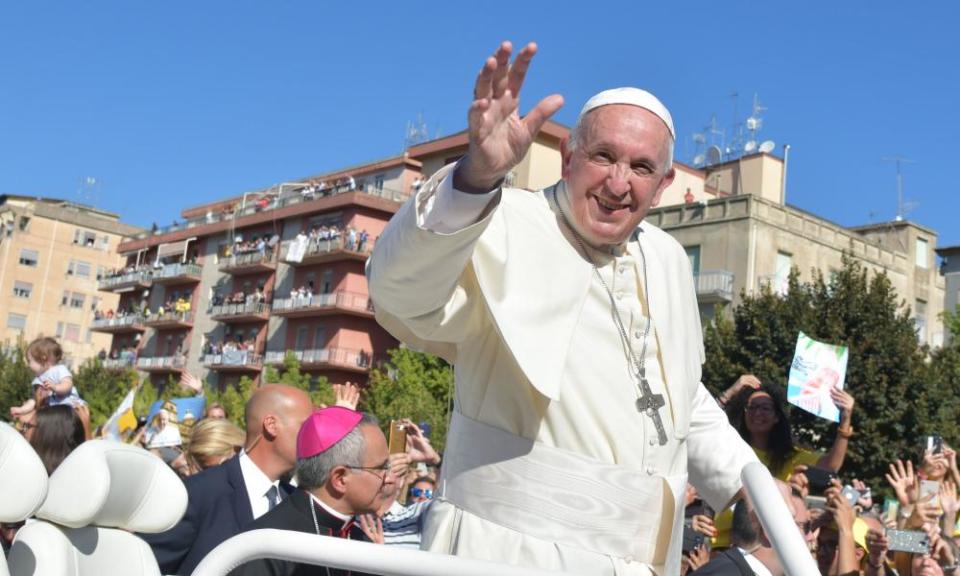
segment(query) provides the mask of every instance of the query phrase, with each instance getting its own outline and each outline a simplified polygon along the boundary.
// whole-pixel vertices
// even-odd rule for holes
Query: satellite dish
[[[757,142],[754,140],[750,140],[745,143],[744,148],[744,152],[746,153],[750,153],[754,152],[757,148]]]
[[[707,153],[707,164],[716,164],[722,161],[722,157],[723,153],[719,146],[713,145],[708,148]]]
[[[699,167],[704,165],[706,158],[704,154],[698,154],[698,155],[694,157],[693,162],[694,165]]]
[[[769,153],[774,150],[775,146],[775,142],[771,140],[767,140],[760,144],[759,148],[759,152],[765,153]]]
[[[704,144],[706,141],[706,137],[704,134],[700,133],[695,133],[693,136],[693,142],[699,144]]]
[[[762,119],[753,116],[746,118],[746,125],[747,129],[751,131],[755,131],[759,130],[762,125]]]

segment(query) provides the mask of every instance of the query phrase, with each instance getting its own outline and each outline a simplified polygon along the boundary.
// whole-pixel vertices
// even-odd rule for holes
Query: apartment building
[[[116,250],[122,238],[139,233],[142,229],[121,223],[118,215],[69,201],[16,195],[0,195],[0,317],[3,321],[3,342],[9,346],[21,338],[28,341],[42,335],[58,337],[70,362],[75,366],[111,346],[110,337],[93,330],[93,309],[116,307],[119,296],[98,291],[97,280],[124,262]]]

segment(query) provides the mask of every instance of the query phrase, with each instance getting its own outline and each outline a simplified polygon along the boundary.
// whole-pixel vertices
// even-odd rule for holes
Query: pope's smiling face
[[[587,242],[594,246],[617,245],[628,239],[650,209],[658,203],[663,191],[674,179],[674,170],[670,167],[671,137],[669,130],[660,118],[646,109],[631,105],[615,104],[599,107],[589,112],[583,119],[579,134],[570,136],[577,141],[562,143],[563,171],[572,213],[572,223]]]

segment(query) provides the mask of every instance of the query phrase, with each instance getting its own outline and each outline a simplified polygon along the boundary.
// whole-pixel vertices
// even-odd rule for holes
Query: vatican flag
[[[105,438],[118,441],[122,441],[124,433],[133,430],[137,429],[137,420],[134,410],[134,399],[139,387],[138,385],[130,390],[121,403],[105,424],[103,429]]]

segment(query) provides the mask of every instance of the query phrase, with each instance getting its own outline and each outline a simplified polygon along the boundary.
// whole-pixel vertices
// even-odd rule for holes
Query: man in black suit
[[[175,527],[164,533],[139,535],[151,545],[162,574],[189,575],[204,557],[219,544],[242,531],[244,527],[277,505],[284,495],[292,491],[292,487],[281,479],[292,471],[296,463],[296,438],[301,425],[314,409],[307,393],[294,387],[282,385],[265,385],[253,393],[245,408],[246,441],[244,451],[238,456],[185,480],[188,496],[188,506],[183,518]]]
[[[296,470],[299,488],[278,506],[248,526],[247,531],[267,528],[298,531],[329,537],[383,542],[382,529],[368,526],[369,533],[357,526],[354,517],[359,514],[376,513],[394,493],[397,479],[391,469],[386,439],[372,416],[341,407],[331,407],[315,412],[304,423],[298,438],[298,461]],[[231,572],[231,576],[360,576],[360,573],[277,559],[260,559],[244,564]]]

